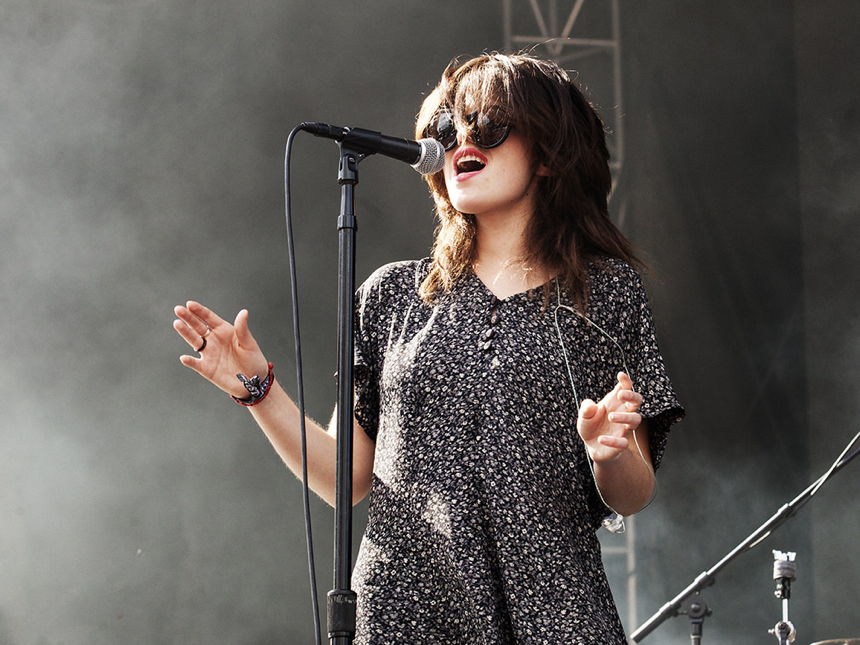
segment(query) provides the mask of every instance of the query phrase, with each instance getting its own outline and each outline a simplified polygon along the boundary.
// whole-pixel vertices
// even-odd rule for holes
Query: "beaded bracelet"
[[[250,394],[249,398],[243,399],[230,395],[236,403],[249,407],[253,406],[261,402],[267,395],[274,381],[273,368],[273,363],[268,362],[268,374],[261,384],[258,374],[249,379],[243,374],[236,374],[237,378],[241,381]]]

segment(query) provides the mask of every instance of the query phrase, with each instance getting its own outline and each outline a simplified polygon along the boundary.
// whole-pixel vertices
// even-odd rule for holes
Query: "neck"
[[[477,219],[476,256],[473,268],[477,276],[497,297],[504,298],[514,294],[533,289],[543,284],[549,277],[543,267],[527,265],[526,260],[525,229],[526,218],[499,218],[488,217]]]
[[[505,265],[514,262],[521,262],[526,254],[525,235],[525,228],[521,221],[501,218],[478,219],[476,234],[476,264],[489,265]]]

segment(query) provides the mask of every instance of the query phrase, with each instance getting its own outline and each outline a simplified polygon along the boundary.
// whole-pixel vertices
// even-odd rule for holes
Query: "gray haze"
[[[418,106],[452,56],[503,48],[502,0],[332,2],[189,0],[2,0],[0,15],[0,373],[5,401],[0,407],[0,645],[76,645],[312,642],[300,489],[246,413],[176,360],[187,348],[172,330],[172,306],[194,297],[231,319],[241,307],[251,310],[251,325],[288,390],[295,393],[283,211],[283,147],[289,130],[306,119],[409,135]],[[624,204],[623,225],[654,270],[647,277],[664,354],[689,418],[673,432],[660,476],[660,497],[636,521],[640,623],[713,564],[824,471],[859,428],[860,284],[855,256],[860,195],[859,5],[851,0],[751,0],[710,3],[661,0],[621,4],[624,101],[621,115],[601,93],[603,69],[576,64],[612,123],[623,118],[626,160],[614,205]],[[704,643],[765,643],[781,612],[773,593],[771,548],[799,552],[791,612],[802,642],[860,636],[857,606],[860,463],[852,463],[785,527],[723,572],[703,596],[715,613],[705,622]],[[334,402],[335,221],[339,207],[335,144],[307,136],[297,138],[292,164],[309,412],[326,418]],[[434,226],[430,201],[419,177],[405,165],[381,158],[363,161],[356,208],[359,218],[359,280],[386,261],[427,255]],[[322,595],[331,587],[330,511],[314,500],[318,577]],[[673,645],[690,641],[684,616],[671,619],[645,641]],[[609,555],[606,563],[620,599],[626,586],[624,568]]]

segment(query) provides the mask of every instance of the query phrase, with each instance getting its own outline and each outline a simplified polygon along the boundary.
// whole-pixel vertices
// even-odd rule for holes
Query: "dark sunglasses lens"
[[[492,148],[501,145],[505,140],[508,135],[510,128],[508,125],[498,121],[484,114],[476,115],[474,126],[474,140],[477,145],[486,148]]]
[[[501,145],[509,134],[510,126],[487,115],[474,112],[466,117],[469,128],[469,138],[478,146],[484,148],[492,148]],[[449,110],[443,110],[436,114],[428,127],[427,135],[439,141],[447,152],[451,150],[457,145],[458,137],[454,116]]]
[[[441,143],[446,151],[450,150],[456,145],[457,139],[457,133],[454,121],[453,116],[450,112],[444,111],[437,114],[431,122],[429,129],[428,135]]]

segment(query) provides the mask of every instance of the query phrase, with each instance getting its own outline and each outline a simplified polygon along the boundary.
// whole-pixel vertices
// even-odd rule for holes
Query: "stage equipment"
[[[336,478],[334,542],[334,588],[327,596],[327,629],[331,645],[350,645],[355,638],[357,597],[351,586],[352,561],[353,435],[353,391],[355,260],[355,238],[357,227],[354,186],[358,183],[358,164],[368,156],[377,153],[408,163],[422,174],[436,173],[444,167],[445,155],[442,145],[434,139],[415,141],[386,136],[377,132],[305,122],[296,127],[289,135],[285,159],[285,208],[292,295],[302,455],[302,474],[311,593],[316,642],[320,645],[321,631],[319,623],[308,486],[307,451],[297,287],[290,198],[290,162],[293,139],[299,131],[306,131],[318,136],[335,140],[340,150],[338,182],[341,188],[341,207],[337,223],[339,247],[338,254],[338,314],[337,318],[338,350],[337,363]]]
[[[333,139],[341,145],[346,146],[355,154],[360,156],[359,161],[366,156],[377,153],[408,163],[422,175],[433,174],[441,170],[445,162],[445,150],[440,142],[432,138],[427,138],[416,141],[384,135],[378,132],[354,128],[347,128],[312,122],[301,123],[300,128],[319,137]]]
[[[830,477],[844,467],[860,453],[860,448],[845,456],[860,437],[859,432],[839,456],[826,473],[790,502],[784,505],[768,520],[710,569],[702,573],[686,588],[666,604],[646,622],[630,635],[632,642],[640,642],[668,618],[684,613],[691,615],[691,634],[692,642],[697,645],[701,639],[702,619],[711,613],[707,608],[703,616],[699,616],[702,607],[707,607],[700,599],[701,590],[714,584],[716,574],[720,571],[739,555],[754,548],[768,537],[780,526],[795,515]],[[697,607],[695,615],[688,610],[682,610],[685,601],[693,595],[696,599],[690,604]]]
[[[338,182],[341,187],[341,209],[337,224],[339,241],[338,288],[337,429],[334,588],[328,595],[327,609],[329,638],[332,645],[350,645],[355,637],[357,596],[351,588],[352,555],[353,435],[353,394],[355,255],[355,238],[357,227],[354,188],[358,181],[358,163],[369,154],[351,147],[346,141],[337,141],[340,152]]]
[[[774,550],[774,571],[773,576],[776,583],[775,596],[782,601],[782,618],[769,633],[775,635],[781,645],[787,645],[796,639],[796,629],[789,619],[789,603],[792,581],[796,580],[796,553]]]

